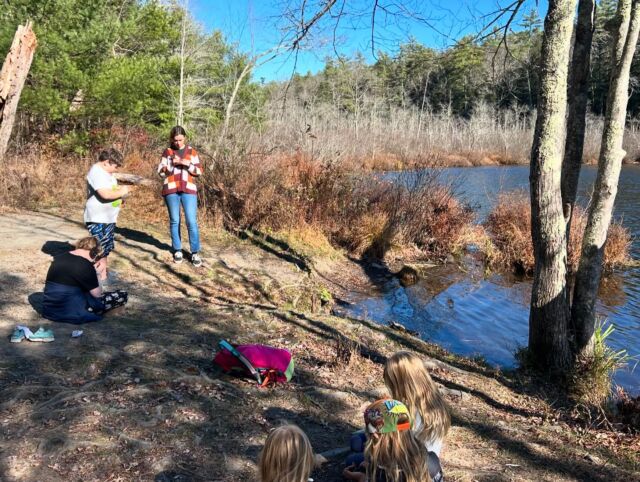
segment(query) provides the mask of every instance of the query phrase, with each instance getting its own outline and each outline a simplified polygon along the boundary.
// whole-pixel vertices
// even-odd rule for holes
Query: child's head
[[[89,251],[90,257],[93,259],[95,259],[102,255],[103,250],[97,238],[92,236],[88,236],[76,241],[75,245],[76,249],[81,249]]]
[[[294,425],[284,425],[271,431],[266,441],[259,459],[260,482],[307,482],[313,467],[314,460],[313,449],[307,436],[300,428]]]
[[[98,156],[98,160],[107,171],[113,173],[117,168],[122,166],[124,162],[124,157],[117,149],[113,148],[109,148],[101,151]]]
[[[398,352],[388,358],[384,371],[384,381],[393,398],[403,401],[414,416],[419,415],[422,422],[420,430],[416,435],[424,442],[436,439],[443,439],[450,428],[450,418],[446,404],[437,387],[430,376],[421,358],[411,352]]]
[[[411,430],[411,419],[408,408],[400,401],[389,399],[383,399],[372,403],[365,411],[364,417],[368,440],[365,450],[369,480],[377,480],[377,473],[382,467],[389,482],[426,482],[430,480],[426,450]]]
[[[170,134],[170,144],[173,148],[177,149],[181,149],[185,147],[186,139],[187,135],[185,130],[182,126],[176,125],[171,129]]]

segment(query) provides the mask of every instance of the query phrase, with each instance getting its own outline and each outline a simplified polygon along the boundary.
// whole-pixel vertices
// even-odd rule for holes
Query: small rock
[[[596,456],[589,453],[584,456],[585,459],[595,464],[600,464],[602,463],[601,459]]]
[[[403,325],[399,323],[390,320],[389,325],[392,329],[412,335],[412,336],[419,337],[420,333],[416,331],[408,329]]]

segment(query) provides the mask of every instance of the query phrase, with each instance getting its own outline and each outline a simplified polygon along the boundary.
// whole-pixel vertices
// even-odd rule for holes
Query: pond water
[[[367,294],[353,293],[348,300],[351,304],[341,310],[350,316],[363,317],[385,324],[393,320],[421,333],[422,338],[436,343],[457,354],[469,356],[481,356],[489,363],[504,367],[512,367],[515,363],[513,354],[516,349],[527,344],[529,307],[531,284],[529,280],[520,280],[504,275],[484,276],[482,266],[470,259],[465,266],[465,272],[452,265],[432,268],[429,277],[408,288],[402,287],[396,279],[389,279]],[[635,395],[640,393],[640,363],[634,371],[634,363],[640,359],[640,268],[635,267],[613,274],[602,282],[597,311],[616,327],[608,342],[614,349],[626,349],[629,355],[637,357],[628,367],[617,372],[614,381]],[[446,178],[455,179],[459,190],[467,200],[477,208],[479,223],[486,217],[499,192],[517,189],[528,189],[529,166],[491,166],[487,167],[445,169],[442,174]],[[640,166],[623,166],[614,216],[622,221],[634,237],[632,252],[633,259],[640,259]],[[583,167],[580,179],[580,203],[585,205],[596,175],[595,167]]]

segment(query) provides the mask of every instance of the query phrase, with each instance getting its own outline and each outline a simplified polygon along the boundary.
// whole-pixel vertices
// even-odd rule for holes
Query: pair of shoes
[[[174,252],[173,257],[174,263],[178,264],[182,263],[183,259],[183,254],[181,250]]]
[[[53,331],[49,329],[45,329],[41,327],[34,333],[26,327],[17,327],[11,335],[10,342],[15,343],[19,343],[25,339],[34,342],[52,342],[55,340]]]
[[[200,267],[202,264],[202,260],[199,254],[197,253],[193,253],[191,257],[191,261],[194,267]]]

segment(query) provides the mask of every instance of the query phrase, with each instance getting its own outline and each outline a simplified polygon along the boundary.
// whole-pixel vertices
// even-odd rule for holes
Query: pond
[[[429,271],[429,277],[408,288],[402,287],[396,279],[390,279],[368,294],[352,293],[348,300],[351,304],[341,310],[350,316],[363,317],[382,323],[395,321],[419,332],[424,339],[434,342],[455,353],[467,356],[481,356],[490,364],[505,367],[515,366],[514,353],[517,347],[527,345],[529,306],[531,287],[530,280],[524,280],[505,275],[484,276],[483,267],[470,259],[465,263],[465,273],[453,265],[436,267]],[[616,328],[607,341],[613,349],[626,349],[629,355],[637,357],[628,367],[617,372],[614,381],[633,394],[640,394],[640,365],[634,370],[634,363],[640,359],[640,267],[633,267],[607,277],[601,285],[597,312]],[[486,167],[443,169],[442,176],[456,180],[459,192],[477,209],[479,223],[484,220],[500,192],[528,188],[529,166],[490,166]],[[614,215],[621,220],[634,237],[632,255],[634,259],[640,259],[640,166],[623,166]],[[582,169],[579,189],[580,203],[586,205],[596,174],[596,167],[589,166]]]

